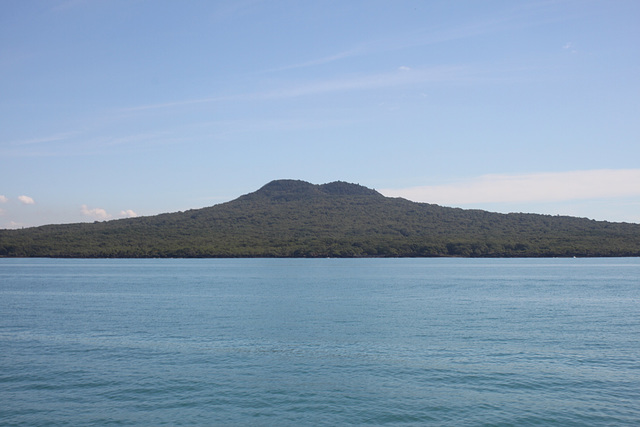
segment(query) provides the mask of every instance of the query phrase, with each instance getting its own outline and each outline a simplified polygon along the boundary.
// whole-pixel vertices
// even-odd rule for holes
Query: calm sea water
[[[257,259],[205,260],[100,260],[0,259],[0,425],[375,425],[550,425],[565,426],[640,425],[640,259],[629,259],[518,259],[496,260],[442,259]]]

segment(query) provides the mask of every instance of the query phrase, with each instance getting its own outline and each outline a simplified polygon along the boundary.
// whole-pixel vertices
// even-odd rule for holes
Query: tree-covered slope
[[[640,256],[640,224],[612,223],[579,218],[529,214],[500,214],[477,210],[465,210],[385,197],[375,191],[362,186],[343,182],[315,185],[301,181],[280,180],[271,182],[260,189],[230,202],[206,208],[155,216],[117,220],[105,222],[42,226],[20,230],[0,230],[0,256],[87,257],[258,257],[459,256],[508,257],[519,256]]]

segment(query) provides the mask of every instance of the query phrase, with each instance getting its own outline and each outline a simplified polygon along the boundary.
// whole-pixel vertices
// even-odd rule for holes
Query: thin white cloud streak
[[[18,197],[18,199],[22,204],[29,205],[35,204],[35,203],[34,199],[30,197],[25,195],[22,195]]]
[[[28,139],[28,140],[15,141],[10,144],[14,145],[18,145],[20,146],[25,145],[44,144],[42,143],[56,142],[69,139],[71,137],[77,134],[77,132],[67,132],[63,133],[44,137]]]
[[[540,21],[534,20],[527,11],[554,4],[554,1],[544,1],[539,3],[520,7],[513,11],[508,12],[504,16],[471,23],[464,26],[431,30],[421,30],[394,37],[390,37],[360,44],[353,48],[345,50],[335,54],[294,64],[269,69],[261,72],[276,72],[299,68],[303,68],[321,65],[348,58],[429,45],[439,44],[457,40],[475,37],[480,35],[545,24],[548,20]],[[372,84],[377,80],[385,80],[393,84],[393,73],[381,74],[357,77],[352,79],[332,80],[307,84],[296,87],[272,91],[247,94],[200,98],[137,106],[121,109],[126,112],[186,106],[195,104],[225,101],[280,98],[293,97],[331,91],[373,88],[385,85]],[[448,67],[442,66],[429,69],[415,70],[416,74],[436,70],[459,69],[463,67]]]
[[[99,208],[95,208],[91,209],[86,205],[82,205],[81,207],[81,211],[82,215],[95,219],[99,220],[103,220],[111,218],[111,215],[108,214],[105,209]]]
[[[154,104],[125,108],[120,111],[127,112],[187,106],[195,104],[209,103],[225,101],[250,101],[292,98],[336,92],[342,92],[360,90],[370,90],[398,86],[442,82],[467,81],[472,77],[473,70],[460,66],[441,66],[421,68],[411,68],[403,66],[391,72],[360,75],[344,78],[338,78],[286,86],[278,89],[218,97],[211,97]]]
[[[86,142],[86,145],[91,147],[98,148],[108,147],[122,145],[136,145],[144,143],[157,143],[164,142],[167,137],[165,132],[152,132],[150,133],[144,133],[115,137],[102,137],[91,139]]]
[[[73,146],[86,131],[73,130],[73,131],[62,132],[43,136],[39,136],[26,139],[4,141],[0,141],[0,156],[46,156],[57,155],[61,152],[64,152],[66,148]]]
[[[548,19],[536,21],[528,11],[552,5],[555,1],[544,1],[517,8],[513,11],[508,11],[504,16],[471,23],[464,26],[431,30],[421,30],[360,44],[353,48],[335,54],[290,65],[269,69],[261,72],[276,72],[325,64],[352,57],[363,56],[415,47],[445,43],[451,41],[475,37],[480,35],[534,26],[549,23]],[[121,111],[128,112],[187,106],[197,104],[227,101],[286,98],[345,90],[370,89],[399,84],[400,77],[393,73],[384,73],[380,74],[366,75],[350,78],[321,81],[270,91],[234,95],[209,97],[174,101],[123,108]],[[455,75],[443,75],[438,79],[434,79],[433,73],[439,71],[458,71],[464,68],[460,66],[438,66],[440,67],[406,70],[402,69],[399,71],[411,71],[413,79],[404,76],[405,83],[415,83],[429,81],[441,81],[446,76],[449,81],[455,80]],[[466,81],[469,76],[457,75]]]
[[[0,155],[19,157],[47,157],[74,156],[90,154],[101,154],[105,149],[116,146],[164,145],[174,143],[184,139],[180,137],[173,136],[168,132],[150,132],[119,136],[98,136],[79,138],[80,137],[66,139],[40,138],[36,141],[46,141],[52,143],[45,146],[39,146],[34,143],[30,144],[14,144],[14,147],[4,149],[0,146]],[[88,136],[91,132],[87,131]]]
[[[277,100],[344,92],[374,90],[405,86],[413,86],[449,82],[467,82],[478,77],[482,70],[458,66],[447,66],[416,68],[401,66],[393,71],[308,82],[297,84],[288,84],[278,89],[220,97],[211,97],[127,108],[119,110],[129,115],[142,110],[169,108],[224,101],[229,102],[237,101],[244,102]],[[0,149],[0,154],[11,156],[51,156],[93,154],[106,147],[121,145],[151,144],[155,145],[179,142],[183,138],[177,138],[166,132],[154,132],[115,137],[78,138],[79,132],[66,133],[14,142],[14,149]]]
[[[28,145],[45,144],[51,142],[57,142],[66,140],[78,134],[80,132],[65,132],[43,137],[27,139],[18,141],[13,141],[8,144],[12,145]]]
[[[593,170],[515,175],[497,174],[484,175],[467,181],[444,185],[412,187],[401,189],[382,189],[381,193],[390,197],[400,197],[415,201],[447,205],[461,205],[483,203],[524,202],[554,202],[576,200],[640,196],[640,169],[611,170],[610,169]]]
[[[166,108],[187,106],[197,104],[210,103],[218,101],[231,100],[235,98],[233,95],[228,97],[210,97],[186,100],[184,100],[154,104],[143,105],[125,108],[120,111],[127,112],[131,112]]]
[[[280,67],[270,69],[263,72],[276,72],[300,68],[316,66],[354,57],[370,55],[385,52],[396,51],[411,48],[438,44],[521,28],[526,28],[549,23],[549,18],[535,19],[536,10],[555,5],[556,1],[543,1],[541,2],[519,6],[512,10],[506,11],[501,17],[493,14],[490,18],[469,23],[465,25],[449,28],[424,29],[407,33],[394,37],[389,37],[362,43],[350,49],[344,50],[339,53]]]
[[[0,203],[7,203],[9,199],[5,196],[4,195],[0,195]]]
[[[314,66],[321,65],[333,62],[343,59],[361,55],[367,53],[363,50],[359,49],[354,49],[323,57],[295,64],[287,65],[262,71],[263,73],[267,73],[284,71],[294,69],[310,67]]]
[[[464,67],[454,67],[443,66],[409,70],[402,69],[391,72],[357,76],[309,83],[266,92],[258,93],[246,96],[257,99],[270,99],[291,98],[337,92],[378,89],[398,86],[459,80],[461,78],[469,78],[463,75]]]

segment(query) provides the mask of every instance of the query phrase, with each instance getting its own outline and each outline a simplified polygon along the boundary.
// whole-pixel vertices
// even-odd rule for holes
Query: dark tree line
[[[207,208],[154,216],[93,223],[50,225],[19,230],[0,230],[0,256],[5,257],[381,257],[497,257],[640,256],[640,224],[613,223],[582,218],[529,214],[500,214],[477,210],[466,210],[385,197],[373,190],[358,185],[339,182],[315,186],[306,182],[285,180],[269,183],[259,190],[230,202]]]

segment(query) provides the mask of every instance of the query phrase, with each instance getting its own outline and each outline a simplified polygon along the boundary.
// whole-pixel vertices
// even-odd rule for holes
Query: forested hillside
[[[0,256],[7,257],[329,257],[424,257],[447,256],[484,257],[602,256],[640,256],[640,224],[612,223],[581,218],[528,214],[500,214],[477,210],[466,210],[385,197],[375,191],[359,185],[340,182],[318,185],[292,180],[280,180],[271,182],[255,192],[216,206],[175,213],[103,222],[43,226],[19,230],[0,230]]]

